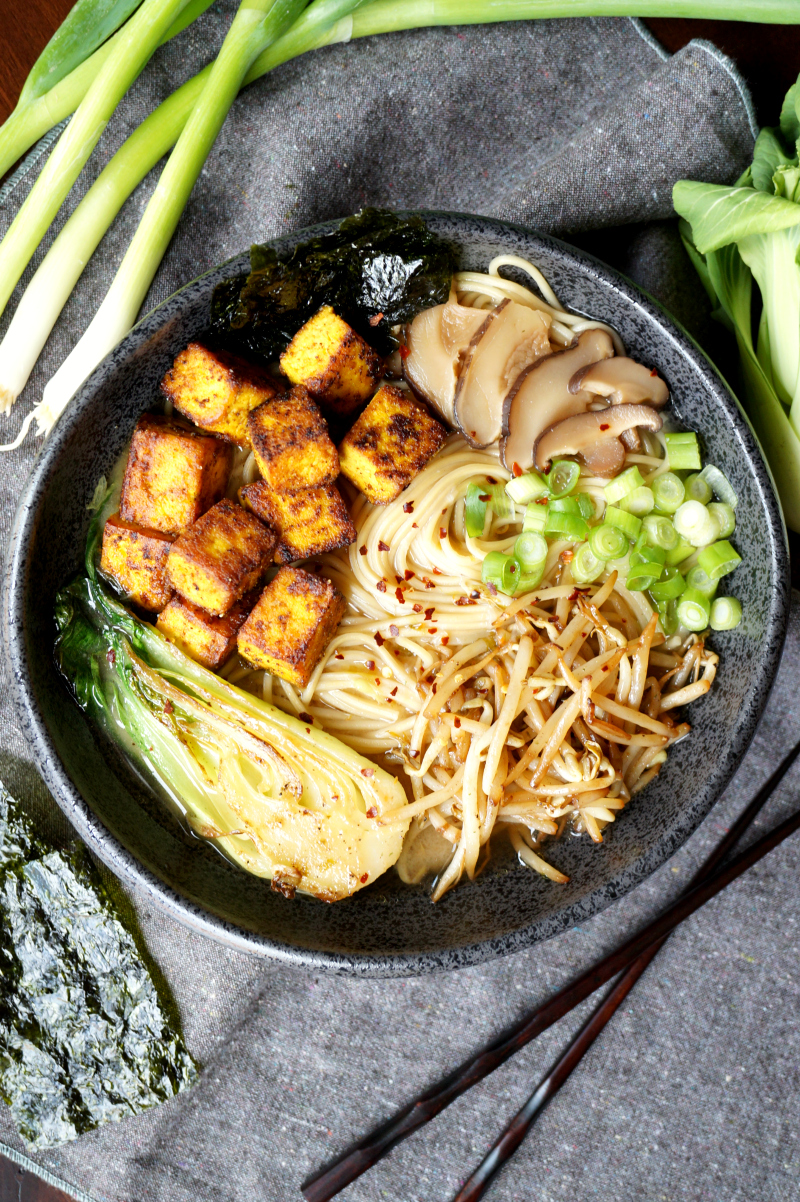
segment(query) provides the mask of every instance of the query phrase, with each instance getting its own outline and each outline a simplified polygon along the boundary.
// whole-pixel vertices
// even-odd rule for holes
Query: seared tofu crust
[[[171,536],[125,522],[117,513],[108,518],[103,531],[100,570],[115,582],[128,601],[148,610],[158,612],[166,606],[173,592],[166,578],[167,558],[173,541]]]
[[[333,483],[340,472],[336,448],[330,438],[326,422],[307,389],[298,386],[258,407],[248,415],[248,433],[258,466],[262,475],[276,491],[286,493]]]
[[[343,499],[335,486],[312,488],[288,494],[276,493],[265,480],[241,487],[239,497],[242,504],[278,531],[280,539],[275,555],[276,562],[287,563],[332,551],[350,544],[356,539],[356,531]]]
[[[329,306],[324,306],[297,332],[280,359],[282,371],[293,384],[303,384],[327,407],[338,413],[348,414],[369,399],[382,375],[384,367],[381,357]]]
[[[218,669],[235,650],[237,633],[259,595],[254,591],[243,598],[223,616],[212,615],[179,597],[174,597],[159,615],[156,625],[161,632],[195,661],[212,670]]]
[[[171,400],[175,408],[197,426],[222,438],[242,446],[248,445],[247,416],[251,410],[274,396],[277,391],[274,381],[264,369],[222,350],[213,350],[198,342],[193,342],[176,357],[172,367],[161,382],[161,392]]]
[[[297,567],[282,567],[262,593],[255,607],[239,631],[237,642],[240,655],[255,667],[269,672],[299,687],[306,685],[345,612],[346,600],[330,581]]]
[[[232,462],[233,447],[220,439],[189,428],[161,415],[146,414],[139,421],[134,432],[123,482],[119,512],[123,521],[176,536],[184,531],[224,495]]]
[[[433,418],[427,409],[404,390],[386,383],[379,390],[342,441],[339,449],[341,473],[349,479],[375,504],[387,504],[396,498],[441,447],[447,436],[446,428]]]
[[[277,532],[266,526],[254,514],[225,498],[214,506],[173,543],[167,561],[167,578],[174,589],[185,599],[209,613],[220,615],[227,613],[239,598],[259,584],[272,560],[278,540]]]

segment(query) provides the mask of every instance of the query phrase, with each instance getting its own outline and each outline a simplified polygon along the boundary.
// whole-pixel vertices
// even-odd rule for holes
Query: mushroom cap
[[[551,319],[540,311],[514,301],[504,300],[494,312],[494,320],[484,325],[477,331],[465,353],[456,391],[454,410],[455,423],[472,446],[488,446],[501,437],[503,408],[508,391],[518,377],[531,363],[550,355],[549,331]]]
[[[656,372],[626,356],[617,356],[613,360],[607,359],[589,365],[575,372],[569,383],[569,392],[587,391],[595,395],[608,397],[614,405],[628,403],[647,403],[657,408],[663,407],[669,399],[669,391],[666,384]]]
[[[576,371],[604,357],[610,358],[614,352],[612,339],[607,332],[594,328],[582,332],[574,345],[538,360],[522,374],[506,396],[503,408],[503,438],[501,449],[503,461],[510,470],[516,462],[523,471],[532,467],[534,445],[541,434],[555,423],[574,414],[583,413],[593,398],[585,390],[570,394],[568,386]]]
[[[403,363],[403,374],[413,391],[423,400],[429,403],[451,426],[455,426],[454,405],[462,353],[476,334],[492,318],[493,314],[459,305],[455,300],[454,292],[446,304],[421,311],[406,328],[406,343],[409,353]]]
[[[538,471],[547,471],[551,461],[558,456],[590,453],[594,464],[607,461],[610,465],[619,460],[619,452],[610,450],[604,459],[597,444],[607,442],[619,442],[619,436],[625,431],[635,427],[644,427],[654,430],[660,429],[663,423],[660,414],[650,406],[641,404],[624,404],[609,407],[603,410],[583,412],[554,423],[538,437],[534,446],[534,464]],[[622,457],[624,462],[624,448],[620,442]],[[597,474],[607,474],[598,470]]]

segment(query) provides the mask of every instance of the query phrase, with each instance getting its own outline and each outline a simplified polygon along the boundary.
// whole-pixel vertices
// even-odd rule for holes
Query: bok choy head
[[[403,787],[395,778],[329,735],[228,684],[225,680],[194,663],[152,627],[136,619],[108,593],[93,572],[62,589],[56,601],[57,661],[83,710],[138,763],[198,835],[211,840],[241,868],[273,881],[273,887],[291,896],[297,889],[327,901],[339,900],[372,882],[397,860],[409,821],[381,823],[381,815],[406,803]]]

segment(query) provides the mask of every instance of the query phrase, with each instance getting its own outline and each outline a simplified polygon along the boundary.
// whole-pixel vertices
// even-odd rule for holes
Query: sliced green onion
[[[650,590],[652,598],[658,605],[678,597],[684,592],[688,583],[676,567],[665,567],[660,579],[652,585]]]
[[[716,581],[736,568],[741,561],[741,557],[727,540],[721,540],[703,549],[698,556],[698,564],[707,574],[711,580]]]
[[[700,475],[709,485],[717,499],[735,509],[738,503],[738,496],[727,478],[721,470],[714,465],[708,464],[702,470]]]
[[[630,591],[643,591],[650,590],[660,580],[662,569],[660,565],[642,561],[630,566],[625,584]]]
[[[534,574],[545,563],[548,553],[548,545],[546,540],[541,534],[533,532],[523,532],[516,540],[513,553],[525,575]]]
[[[482,486],[474,482],[470,482],[467,488],[465,499],[465,526],[467,536],[471,538],[481,538],[484,532],[489,502],[491,498],[486,485]]]
[[[548,509],[547,505],[531,502],[526,509],[523,521],[523,532],[534,532],[543,533],[545,528]]]
[[[653,479],[651,486],[655,501],[655,506],[658,511],[665,514],[673,514],[685,499],[685,489],[683,481],[673,472],[669,471]]]
[[[679,535],[695,547],[702,547],[716,540],[718,527],[715,518],[709,512],[706,506],[696,500],[690,500],[683,503],[676,512],[673,519],[675,528]]]
[[[610,504],[615,504],[638,488],[645,484],[638,467],[632,466],[621,473],[604,487],[605,500]]]
[[[667,551],[665,563],[670,566],[677,566],[690,556],[695,553],[696,549],[692,544],[679,536],[679,540],[676,547],[673,550]]]
[[[701,458],[696,434],[692,432],[685,432],[681,433],[666,433],[665,439],[670,470],[699,470],[701,466]]]
[[[520,476],[511,479],[505,486],[505,490],[509,497],[517,504],[526,504],[548,494],[548,486],[545,480],[537,473],[526,473]]]
[[[513,501],[507,493],[503,484],[486,485],[486,492],[491,497],[490,504],[495,514],[500,521],[507,521],[512,520],[515,514]]]
[[[580,466],[572,460],[560,460],[554,462],[546,478],[547,485],[552,497],[557,498],[564,497],[574,491],[580,477]]]
[[[576,496],[578,507],[580,514],[585,520],[590,521],[595,517],[596,512],[594,500],[590,494],[586,493],[578,493]]]
[[[713,502],[708,505],[708,510],[716,520],[719,530],[718,537],[725,539],[729,537],[735,530],[735,515],[733,507],[727,503],[719,502]]]
[[[679,537],[673,523],[668,517],[649,514],[643,520],[643,532],[649,545],[661,548],[666,552],[674,549],[678,546]]]
[[[644,485],[634,489],[620,500],[619,505],[624,510],[642,518],[653,511],[655,504],[655,499],[652,491],[648,486]]]
[[[704,479],[701,474],[696,473],[687,477],[684,483],[686,500],[694,500],[706,505],[711,501],[712,495],[712,490],[707,480]]]
[[[710,625],[713,630],[721,631],[733,629],[738,626],[742,618],[742,607],[740,601],[732,597],[719,597],[713,601],[710,614]]]
[[[590,530],[589,543],[595,556],[604,561],[619,559],[627,553],[629,549],[628,539],[622,530],[608,522],[604,523]]]
[[[688,587],[696,591],[701,593],[709,599],[713,597],[717,588],[717,582],[711,579],[703,568],[698,565],[694,565],[689,571],[686,577]]]
[[[497,552],[491,552],[483,559],[481,577],[484,583],[493,585],[499,590],[508,595],[514,595],[521,573],[519,564],[512,556]]]
[[[545,526],[545,533],[568,539],[577,542],[583,541],[587,538],[589,530],[588,523],[578,514],[554,511],[551,503],[548,507],[548,514]]]
[[[548,503],[548,507],[550,511],[578,516],[582,516],[580,506],[576,496],[567,496],[560,498],[553,498]]]
[[[702,631],[708,626],[710,615],[710,600],[700,592],[689,587],[680,598],[677,603],[677,614],[679,623],[690,631]]]
[[[641,519],[623,510],[612,506],[607,506],[604,516],[604,522],[619,529],[631,540],[635,540],[638,536],[642,527]]]
[[[595,555],[589,543],[581,543],[576,550],[570,565],[573,578],[577,583],[588,583],[597,579],[605,569],[605,561]]]
[[[677,603],[675,599],[659,603],[657,609],[662,630],[665,636],[669,637],[677,631],[679,625],[677,615]]]

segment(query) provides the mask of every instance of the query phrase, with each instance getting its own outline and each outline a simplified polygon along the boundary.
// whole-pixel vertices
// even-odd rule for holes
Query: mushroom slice
[[[507,299],[495,311],[495,320],[477,332],[465,354],[457,388],[454,409],[456,423],[471,445],[482,447],[495,442],[501,437],[503,405],[510,386],[518,375],[532,363],[550,354],[549,333],[550,321],[548,316],[537,310]]]
[[[503,462],[512,471],[516,463],[523,471],[530,469],[533,463],[533,448],[538,437],[553,424],[572,415],[584,412],[592,399],[592,394],[582,391],[572,394],[567,386],[578,370],[603,358],[610,358],[614,353],[613,343],[609,333],[598,329],[590,329],[581,333],[576,344],[562,351],[558,351],[538,360],[521,375],[506,396],[503,407],[503,440],[501,447]]]
[[[453,291],[448,302],[442,307],[441,318],[441,333],[443,346],[446,352],[455,357],[461,354],[470,344],[474,337],[485,323],[489,314],[487,311],[459,304]]]
[[[582,390],[608,398],[614,405],[628,403],[646,403],[658,408],[662,408],[670,397],[666,383],[653,371],[627,357],[620,356],[613,359],[590,364],[575,373],[569,383],[569,391],[575,393]]]
[[[415,393],[430,404],[451,426],[455,425],[453,410],[462,354],[494,317],[494,310],[486,311],[463,306],[457,302],[455,292],[451,292],[448,302],[423,311],[415,317],[406,330],[406,345],[409,352],[403,363],[403,375]]]
[[[547,471],[553,458],[566,455],[589,454],[592,460],[591,466],[601,475],[614,475],[624,461],[624,449],[618,438],[625,431],[635,427],[644,427],[655,431],[660,429],[663,423],[660,415],[652,407],[641,404],[624,404],[610,407],[604,410],[580,413],[554,423],[537,438],[534,448],[534,463],[538,471]],[[605,459],[601,454],[599,445],[606,442],[619,443],[620,451],[610,449]],[[606,463],[610,470],[600,470],[598,465]]]
[[[619,474],[625,464],[626,449],[621,438],[605,438],[601,437],[583,448],[581,456],[587,468],[593,475],[610,478]]]

